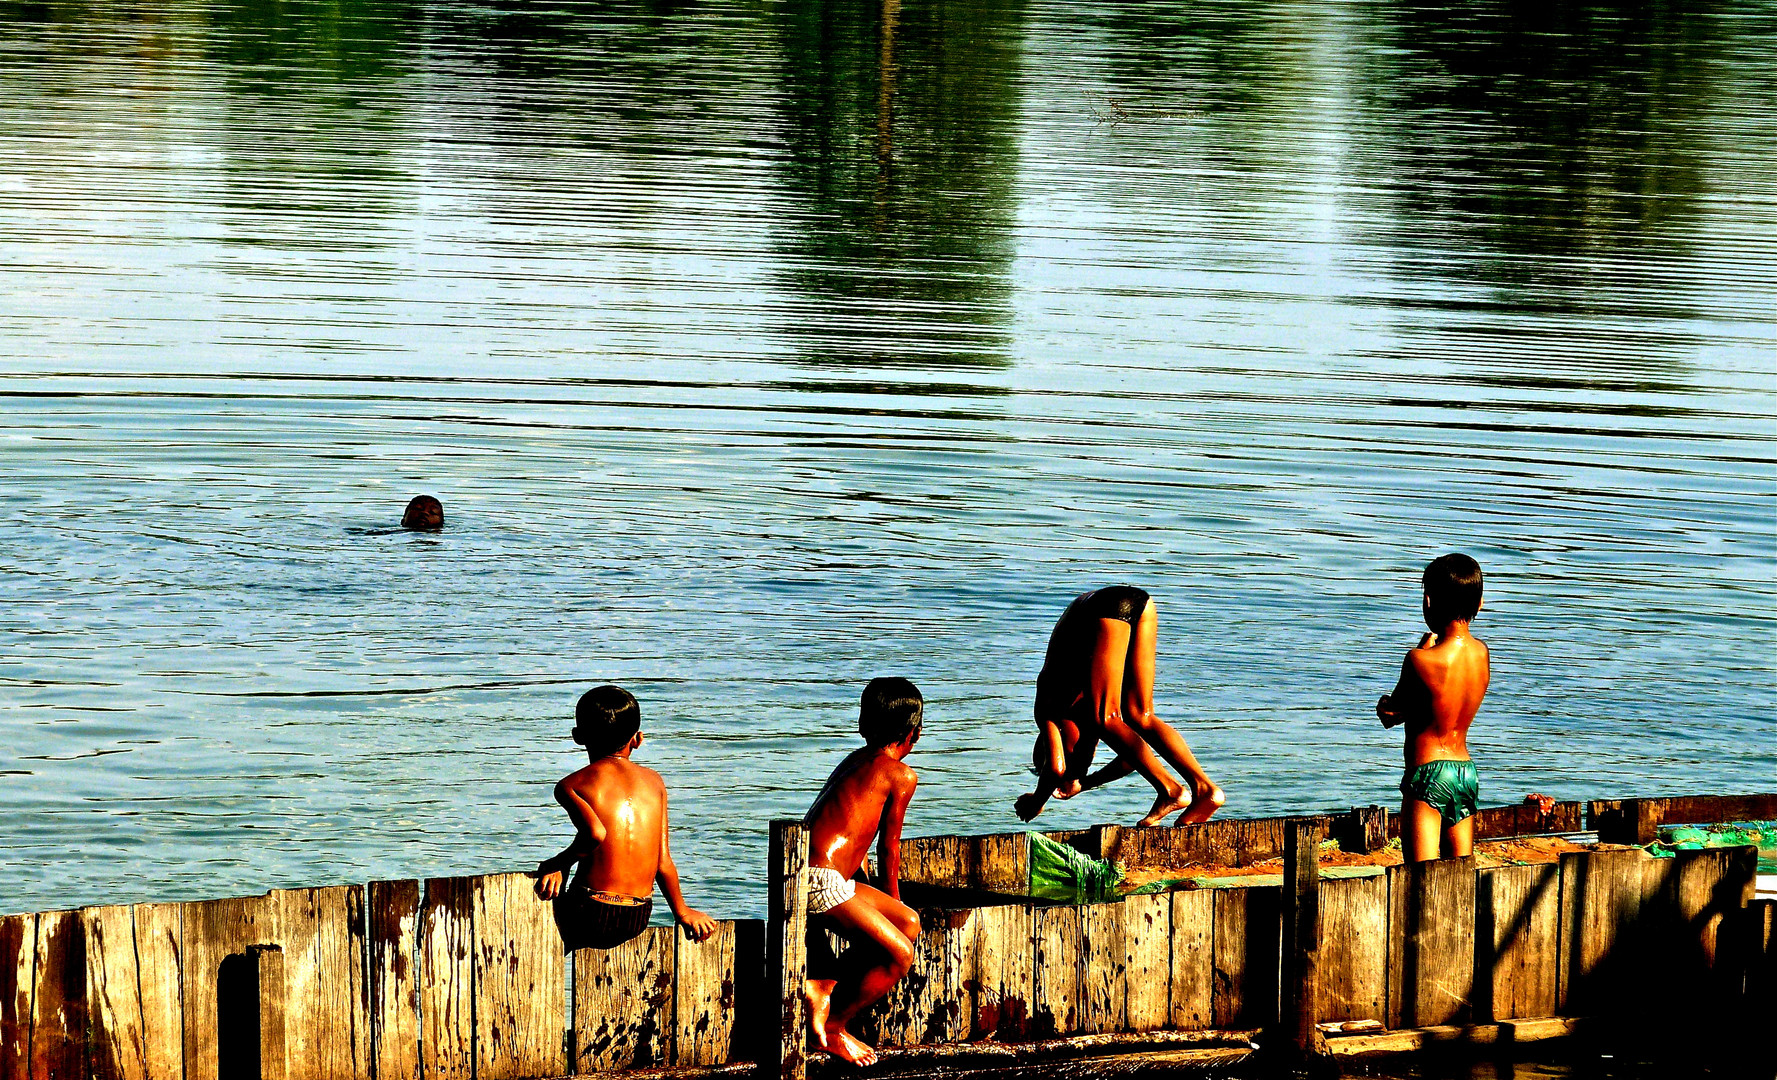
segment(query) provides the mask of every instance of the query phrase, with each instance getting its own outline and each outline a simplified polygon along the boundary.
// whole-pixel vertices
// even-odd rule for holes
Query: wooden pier
[[[1645,1021],[1676,1010],[1722,1018],[1768,1016],[1777,1005],[1776,903],[1753,899],[1757,852],[1748,846],[1652,856],[1640,848],[1601,846],[1532,865],[1479,866],[1474,859],[1381,867],[1367,876],[1328,878],[1319,871],[1319,841],[1331,837],[1345,851],[1380,849],[1391,832],[1391,816],[1371,807],[1337,814],[1148,829],[1107,826],[1045,834],[1098,858],[1239,867],[1281,858],[1283,884],[1178,889],[1074,906],[1030,897],[1028,835],[910,838],[903,843],[904,876],[924,923],[913,971],[863,1023],[884,1061],[861,1073],[806,1050],[800,988],[811,952],[840,946],[806,927],[806,838],[797,823],[773,823],[768,920],[727,921],[703,944],[658,927],[615,950],[564,953],[551,905],[535,899],[529,874],[507,874],[275,891],[265,896],[0,916],[0,1080],[537,1080],[568,1075],[687,1076],[1138,1076],[1253,1068],[1256,1043],[1274,1063],[1461,1044],[1494,1048],[1590,1030],[1599,1037],[1640,1039],[1662,1027]],[[1483,811],[1478,832],[1499,838],[1597,828],[1602,842],[1645,843],[1663,824],[1777,819],[1777,795],[1558,804],[1548,816],[1524,806]]]

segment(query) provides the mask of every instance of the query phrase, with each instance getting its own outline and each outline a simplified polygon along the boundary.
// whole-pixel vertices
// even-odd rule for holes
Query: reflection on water
[[[574,762],[566,718],[578,689],[616,679],[642,699],[649,761],[667,774],[692,901],[726,915],[758,909],[765,820],[801,810],[853,726],[857,690],[873,674],[908,673],[932,700],[913,830],[1009,828],[1027,757],[1030,686],[1051,621],[1072,593],[1112,580],[1143,584],[1162,610],[1159,700],[1246,814],[1393,801],[1398,748],[1368,717],[1415,629],[1417,567],[1439,551],[1468,549],[1487,566],[1496,682],[1475,737],[1486,799],[1768,788],[1774,770],[1777,537],[1772,153],[1775,12],[1698,3],[1082,3],[1075,0],[435,3],[155,0],[130,6],[0,2],[0,732],[0,910],[531,865],[560,842],[548,785]],[[1136,816],[1148,800],[1132,782],[1053,809],[1055,827]],[[437,537],[387,532],[415,492],[440,494],[451,524]]]

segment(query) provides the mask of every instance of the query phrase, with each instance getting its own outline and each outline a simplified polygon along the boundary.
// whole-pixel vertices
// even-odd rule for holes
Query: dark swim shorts
[[[1473,815],[1477,809],[1479,791],[1477,771],[1471,760],[1436,760],[1408,769],[1404,774],[1399,790],[1407,798],[1423,801],[1439,812],[1444,827],[1449,827]]]
[[[556,918],[566,949],[570,951],[585,948],[610,949],[634,938],[647,928],[653,907],[652,897],[636,903],[611,902],[597,894],[571,888],[558,902]]]

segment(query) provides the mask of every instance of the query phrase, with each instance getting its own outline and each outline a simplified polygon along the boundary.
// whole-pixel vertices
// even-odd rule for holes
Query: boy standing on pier
[[[553,792],[575,826],[575,839],[565,850],[538,865],[535,893],[545,901],[561,897],[556,916],[567,948],[612,948],[639,935],[647,927],[652,910],[652,892],[656,881],[688,937],[701,942],[715,932],[714,920],[685,904],[668,844],[667,794],[659,773],[630,761],[632,752],[642,744],[638,703],[626,690],[608,685],[589,690],[578,702],[573,740],[586,748],[590,764],[560,780]],[[563,892],[564,871],[579,864],[572,884]]]
[[[850,943],[839,979],[811,978],[805,984],[812,1035],[822,1049],[857,1066],[876,1062],[875,1051],[846,1030],[849,1021],[880,998],[910,970],[920,926],[917,915],[899,900],[900,839],[905,813],[917,784],[917,775],[903,761],[920,736],[924,701],[914,684],[903,678],[876,678],[869,683],[862,694],[859,730],[867,745],[851,753],[831,775],[805,818],[810,844],[808,912],[817,926],[821,919]],[[878,840],[881,890],[854,879],[863,868],[872,839]]]
[[[1396,689],[1378,701],[1377,714],[1385,728],[1406,724],[1401,837],[1406,861],[1467,857],[1472,851],[1474,814],[1478,804],[1478,778],[1465,738],[1488,688],[1490,673],[1489,652],[1485,644],[1471,635],[1468,627],[1482,605],[1483,575],[1476,561],[1464,554],[1449,554],[1436,559],[1424,570],[1422,610],[1430,631],[1406,657]]]

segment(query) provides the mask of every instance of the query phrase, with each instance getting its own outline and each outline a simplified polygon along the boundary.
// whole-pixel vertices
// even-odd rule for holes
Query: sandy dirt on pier
[[[1582,845],[1557,836],[1530,836],[1477,841],[1475,847],[1476,864],[1482,868],[1556,862],[1563,853],[1587,850],[1611,849],[1613,845]],[[1187,879],[1225,879],[1283,875],[1283,858],[1277,857],[1243,867],[1198,863],[1171,866],[1157,865],[1125,865],[1122,889],[1132,891],[1159,881]],[[1319,860],[1323,871],[1334,868],[1387,867],[1404,862],[1399,840],[1392,840],[1388,847],[1373,853],[1346,853],[1332,843],[1322,844]]]

